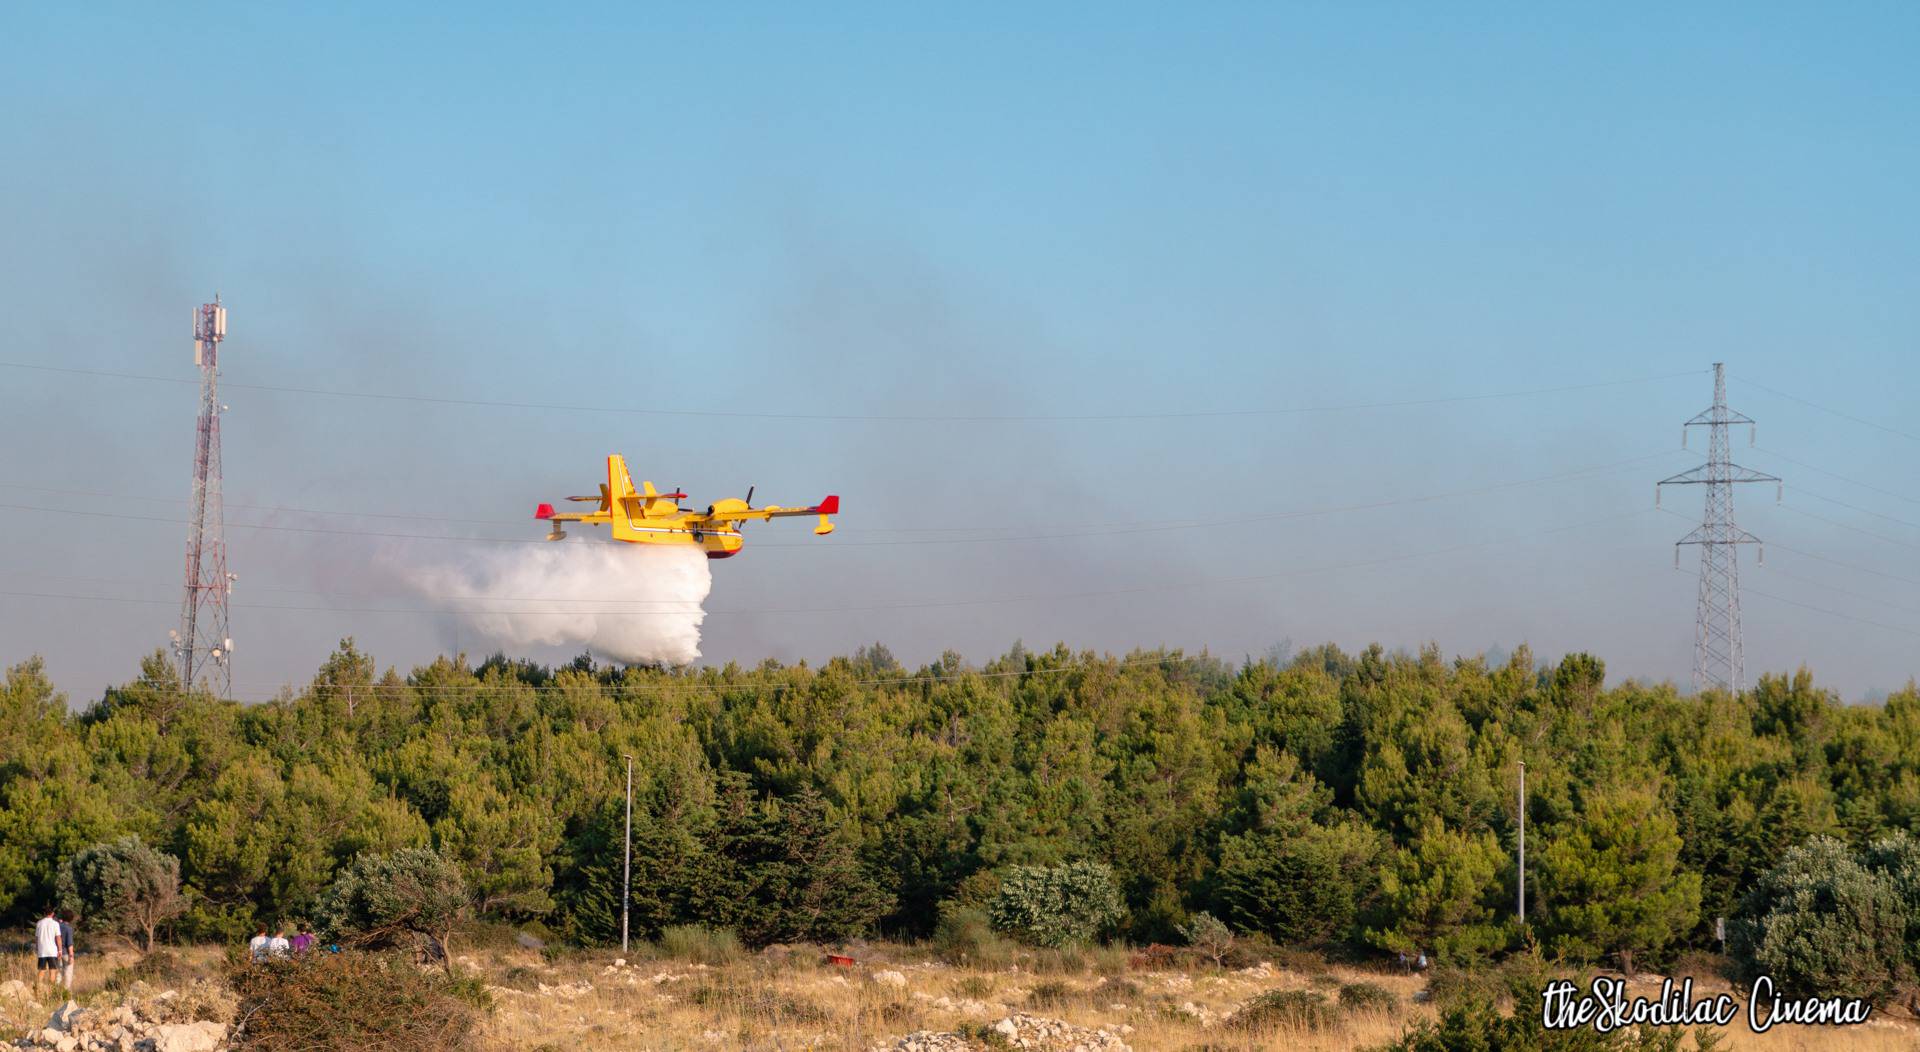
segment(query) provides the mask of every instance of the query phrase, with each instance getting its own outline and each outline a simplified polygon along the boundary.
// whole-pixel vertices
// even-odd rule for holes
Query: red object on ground
[[[833,954],[827,954],[827,961],[831,964],[838,967],[851,967],[856,963],[854,958],[849,956]]]

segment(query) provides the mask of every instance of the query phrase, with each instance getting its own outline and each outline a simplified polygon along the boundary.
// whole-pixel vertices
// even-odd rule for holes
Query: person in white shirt
[[[266,959],[270,941],[266,927],[262,926],[248,944],[250,958],[255,961],[262,961]]]
[[[44,916],[35,925],[35,942],[37,961],[36,985],[42,981],[55,983],[59,981],[62,957],[61,927],[53,909],[49,908]]]
[[[283,927],[269,941],[266,948],[268,956],[278,958],[284,958],[290,955],[290,942]]]

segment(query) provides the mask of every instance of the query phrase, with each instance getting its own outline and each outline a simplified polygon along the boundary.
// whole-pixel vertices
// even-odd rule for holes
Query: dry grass
[[[550,962],[535,952],[515,947],[481,950],[459,957],[459,964],[482,975],[496,1006],[481,1028],[484,1049],[580,1052],[719,1050],[865,1052],[915,1030],[977,1029],[1014,1012],[1029,1012],[1087,1027],[1132,1028],[1123,1037],[1136,1052],[1230,1052],[1284,1048],[1318,1052],[1351,1052],[1392,1041],[1411,1022],[1434,1015],[1419,998],[1425,979],[1340,966],[1261,969],[1114,968],[1113,953],[1082,955],[1077,961],[1024,957],[1006,968],[952,967],[921,948],[876,943],[853,950],[856,967],[832,968],[811,948],[784,954],[745,955],[717,965],[677,960],[638,946],[625,967],[615,967],[616,952],[572,952]],[[1910,1020],[1877,1018],[1861,1028],[1786,1028],[1754,1036],[1737,1020],[1722,1047],[1743,1052],[1913,1052],[1920,1047],[1920,1026]],[[1230,1026],[1227,1019],[1251,1000],[1270,991],[1310,991],[1336,1008],[1332,1025],[1319,1029],[1285,1022],[1249,1028]],[[102,987],[112,968],[132,963],[134,954],[81,959],[78,999],[116,997]],[[1347,996],[1354,1004],[1342,1007],[1341,988],[1365,983],[1393,997],[1390,1007],[1377,995]],[[221,951],[209,947],[179,951],[191,963],[211,970]],[[32,961],[9,959],[0,976],[32,981]],[[903,986],[874,980],[884,972],[899,972]],[[1696,989],[1724,990],[1722,981],[1696,981]]]
[[[616,968],[613,953],[558,965],[544,965],[533,954],[511,953],[472,962],[490,975],[541,968],[539,985],[529,992],[494,990],[497,1009],[486,1034],[499,1048],[536,1048],[546,1043],[575,1052],[610,1052],[614,1049],[803,1049],[862,1052],[916,1030],[954,1031],[1025,1011],[1088,1027],[1130,1028],[1124,1038],[1137,1052],[1184,1051],[1203,1044],[1220,1050],[1288,1047],[1344,1050],[1387,1041],[1423,1009],[1412,1002],[1419,979],[1334,970],[1338,981],[1375,983],[1396,993],[1402,1008],[1347,1013],[1336,1027],[1320,1033],[1286,1034],[1275,1028],[1229,1030],[1221,1023],[1247,1000],[1268,990],[1310,988],[1311,979],[1287,973],[1245,974],[1228,971],[1128,971],[1112,968],[1111,954],[1083,955],[1078,963],[1031,959],[1011,969],[991,970],[950,966],[910,947],[875,946],[852,969],[827,966],[816,953],[797,953],[779,961],[757,957],[718,967],[664,960],[637,961]],[[903,986],[875,980],[876,974],[899,973]]]
[[[615,968],[612,952],[551,966],[522,951],[472,963],[492,976],[539,969],[539,986],[520,994],[495,989],[497,1009],[485,1033],[495,1048],[563,1048],[570,1052],[713,1049],[865,1052],[915,1030],[952,1031],[982,1026],[1014,1012],[1029,1012],[1092,1028],[1129,1028],[1123,1038],[1138,1052],[1298,1049],[1308,1052],[1351,1052],[1391,1042],[1414,1020],[1432,1018],[1433,1010],[1420,1000],[1425,978],[1335,966],[1310,969],[1150,969],[1108,974],[1107,959],[1083,960],[1077,971],[1056,960],[1028,959],[1009,969],[955,967],[913,947],[875,945],[850,969],[827,966],[818,954],[802,952],[778,959],[751,956],[717,968],[654,958]],[[1768,1052],[1913,1052],[1920,1047],[1920,1025],[1877,1018],[1866,1026],[1840,1029],[1791,1027],[1755,1036],[1736,1020],[1722,1048]],[[1272,990],[1322,994],[1334,1020],[1323,1027],[1306,1020],[1237,1027],[1228,1022],[1235,1011]],[[874,975],[899,972],[904,986],[884,985]],[[1379,991],[1345,997],[1341,990],[1363,984]]]

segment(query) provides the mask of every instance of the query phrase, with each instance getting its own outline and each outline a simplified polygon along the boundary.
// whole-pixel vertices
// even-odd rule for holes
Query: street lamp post
[[[1525,781],[1526,763],[1519,761],[1518,812],[1518,919],[1524,925],[1526,917],[1525,872],[1525,814],[1526,804]]]
[[[622,953],[627,953],[629,942],[629,917],[631,869],[632,795],[632,781],[633,757],[626,753],[626,807],[622,894],[621,939]]]

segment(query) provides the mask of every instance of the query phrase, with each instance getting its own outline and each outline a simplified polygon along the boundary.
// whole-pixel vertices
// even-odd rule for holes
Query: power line
[[[1772,546],[1776,549],[1789,552],[1806,558],[1877,577],[1910,585],[1920,586],[1920,578],[1907,577],[1887,572],[1877,568],[1850,563],[1792,547],[1778,542],[1773,542]]]
[[[1920,524],[1882,513],[1827,496],[1796,486],[1796,494],[1808,496],[1876,518],[1911,528],[1920,529]]]
[[[830,545],[771,541],[754,543],[756,548],[796,548],[823,551],[831,547],[884,547],[1050,541],[1227,527],[1411,505],[1583,478],[1619,471],[1671,454],[1664,452],[1532,478],[1499,482],[1457,490],[1310,509],[1172,522],[1149,520],[1090,524],[1065,531],[1047,533],[1029,532],[998,536],[917,538],[886,540],[837,540]],[[551,542],[542,537],[484,537],[409,533],[270,523],[228,522],[228,527],[253,530],[465,543],[544,545]],[[182,520],[97,509],[64,509],[14,503],[0,503],[0,510],[26,511],[53,516],[70,515],[178,524]],[[112,494],[84,494],[75,490],[73,494],[108,497]]]
[[[1782,570],[1775,566],[1769,566],[1763,571],[1766,577],[1779,577],[1811,585],[1870,602],[1876,603],[1901,612],[1920,615],[1920,607],[1910,607],[1861,592],[1849,589],[1813,578],[1798,575]]]
[[[1868,625],[1904,635],[1920,637],[1920,631],[1905,628],[1801,602],[1755,589],[1747,589],[1748,593],[1807,610],[1839,618],[1848,621]]]
[[[702,612],[708,615],[864,613],[914,609],[934,609],[1124,596],[1162,591],[1259,582],[1364,568],[1447,554],[1606,524],[1645,515],[1649,508],[1502,537],[1478,540],[1439,548],[1395,554],[1316,567],[1293,569],[1268,573],[1162,582],[1125,588],[1067,592],[1031,593],[987,598],[901,601],[855,606],[727,608]],[[599,616],[683,616],[691,610],[615,611],[578,611],[309,606],[247,604],[240,608],[258,611],[401,614],[411,616],[463,613],[478,616],[579,616],[587,612]],[[28,598],[149,604],[163,602],[144,598],[1,590],[0,595]],[[475,597],[436,597],[466,601]]]
[[[1920,549],[1920,544],[1888,536],[1817,514],[1791,504],[1784,504],[1783,507],[1798,514],[1835,527],[1859,534],[1896,546],[1912,549]]]
[[[1155,412],[1121,412],[1082,414],[885,414],[762,412],[635,407],[475,399],[281,385],[227,383],[227,388],[264,392],[454,406],[654,416],[834,422],[900,422],[985,423],[1133,421],[1249,417],[1310,414],[1424,406],[1527,397],[1647,383],[1697,375],[1696,371],[1530,389],[1476,394],[1314,406]],[[184,383],[183,378],[107,370],[68,367],[0,360],[0,367],[40,372],[149,382]]]
[[[1892,491],[1809,464],[1765,447],[1756,447],[1758,451],[1808,470],[1866,489],[1873,492],[1909,503],[1920,504],[1920,498],[1916,498]]]
[[[1736,382],[1840,418],[1915,442],[1920,442],[1920,435],[1887,426],[1842,410],[1831,408],[1745,378],[1737,378]]]
[[[1767,542],[1774,549],[1788,552],[1813,560],[1876,577],[1911,585],[1920,586],[1920,578],[1908,577],[1888,572],[1880,568],[1851,563],[1801,549],[1776,541]],[[1664,513],[1691,521],[1689,516],[1663,508]],[[1793,509],[1811,518],[1833,522],[1799,509]]]
[[[1200,528],[1369,509],[1476,495],[1603,474],[1672,455],[1675,450],[1662,450],[1650,454],[1523,479],[1497,482],[1456,490],[1322,508],[1170,523],[1164,519],[1081,523],[1072,534],[1045,535],[1043,540],[1090,535],[1087,531],[1139,532],[1135,528],[1154,530]],[[390,513],[307,508],[283,505],[228,502],[224,507],[278,514],[317,515],[342,518],[379,518],[443,523],[456,516],[444,514]],[[77,489],[18,483],[0,483],[0,489],[11,489],[101,500],[124,500],[168,504],[187,504],[187,498],[131,495],[121,492]],[[915,527],[860,525],[860,533],[905,533],[1032,532],[1028,526]],[[836,541],[840,544],[972,543],[1001,539],[993,536],[947,540],[880,542]],[[54,514],[120,515],[89,509],[72,511],[2,503],[0,508],[43,511]],[[486,519],[458,515],[462,523],[525,527],[531,519]],[[451,540],[495,540],[447,535],[372,535],[377,536],[403,536]],[[816,544],[768,542],[755,547],[820,548]],[[276,524],[232,524],[261,529],[286,528]],[[518,543],[534,538],[497,538]],[[147,518],[143,521],[173,521]]]

